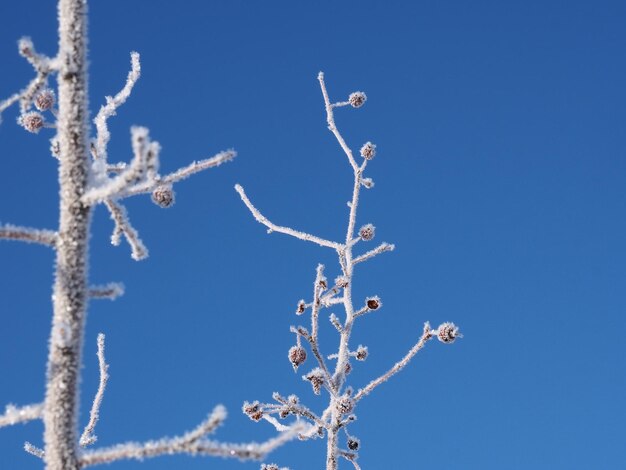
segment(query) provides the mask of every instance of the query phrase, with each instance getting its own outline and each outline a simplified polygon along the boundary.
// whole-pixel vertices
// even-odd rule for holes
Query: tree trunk
[[[60,148],[59,169],[60,197],[60,217],[53,302],[54,310],[49,349],[44,416],[45,465],[47,470],[76,470],[80,468],[78,457],[78,433],[79,391],[82,345],[87,306],[88,248],[90,217],[90,207],[80,202],[88,181],[89,136],[88,125],[87,49],[87,0],[59,0],[59,32],[58,77],[59,113],[57,123],[57,136]]]

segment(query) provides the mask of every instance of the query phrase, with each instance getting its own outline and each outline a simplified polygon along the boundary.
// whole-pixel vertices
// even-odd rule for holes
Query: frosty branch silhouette
[[[358,91],[350,94],[348,100],[331,103],[323,75],[320,71],[318,78],[324,102],[328,127],[346,155],[354,175],[352,198],[348,203],[349,213],[345,240],[339,243],[273,223],[254,206],[240,185],[234,186],[242,200],[257,221],[267,227],[269,233],[278,232],[328,248],[334,249],[338,256],[338,262],[341,273],[331,287],[324,273],[325,267],[321,264],[317,266],[311,301],[299,300],[295,314],[300,316],[310,309],[310,330],[303,326],[292,326],[289,330],[295,334],[295,345],[288,350],[288,358],[295,372],[306,361],[308,354],[303,345],[307,343],[317,365],[302,377],[311,384],[314,393],[318,395],[325,389],[329,397],[328,405],[322,412],[317,414],[301,403],[300,398],[295,395],[283,396],[276,392],[272,395],[275,403],[245,402],[242,411],[254,421],[266,420],[278,430],[291,429],[294,424],[304,420],[311,424],[309,431],[298,435],[303,440],[326,436],[327,443],[326,470],[338,469],[340,456],[350,462],[356,470],[361,469],[357,462],[360,441],[348,431],[348,426],[356,420],[355,409],[363,398],[405,367],[430,339],[437,337],[442,343],[451,343],[461,336],[458,327],[447,321],[434,330],[427,321],[417,342],[406,355],[387,371],[354,393],[353,387],[346,385],[348,375],[352,369],[351,359],[364,362],[368,355],[368,348],[360,345],[354,350],[350,345],[350,338],[356,320],[368,313],[377,311],[382,308],[382,302],[378,296],[367,297],[361,307],[355,306],[352,296],[353,276],[356,265],[386,252],[393,251],[394,245],[383,242],[375,248],[355,257],[353,249],[362,243],[371,241],[375,235],[375,227],[371,224],[364,225],[355,233],[358,206],[362,187],[370,190],[374,185],[372,179],[363,177],[366,167],[376,154],[376,145],[368,141],[359,149],[362,163],[358,163],[335,123],[334,109],[344,107],[361,108],[368,98],[365,93]],[[325,358],[318,343],[320,310],[341,304],[345,312],[344,320],[340,320],[333,312],[328,318],[339,334],[338,351]],[[345,435],[345,449],[339,445],[339,436],[342,431]],[[289,426],[280,422],[290,416],[296,417]],[[326,360],[336,360],[334,368],[328,366]]]
[[[123,236],[130,246],[132,259],[139,260],[148,257],[148,250],[132,225],[122,201],[126,198],[141,194],[150,194],[153,202],[164,209],[174,204],[174,184],[194,174],[232,160],[237,154],[231,149],[164,175],[159,174],[160,145],[150,137],[147,127],[131,128],[132,158],[130,162],[109,163],[107,149],[110,138],[108,121],[129,97],[141,74],[140,57],[135,51],[131,55],[131,70],[121,91],[107,100],[94,119],[95,137],[91,137],[88,105],[87,0],[58,0],[59,32],[59,47],[56,57],[48,57],[37,52],[31,40],[25,37],[18,42],[19,52],[34,68],[35,76],[24,89],[0,102],[0,114],[17,102],[20,110],[18,122],[26,131],[37,134],[46,129],[53,129],[55,134],[51,141],[51,153],[58,161],[60,189],[59,227],[54,231],[7,224],[0,226],[0,239],[40,244],[55,249],[56,255],[52,326],[50,335],[45,398],[41,403],[20,406],[8,405],[0,418],[0,427],[41,419],[44,425],[43,448],[27,442],[24,447],[26,451],[42,459],[47,470],[73,470],[124,459],[139,459],[177,453],[257,460],[307,429],[300,423],[282,429],[277,436],[262,443],[226,443],[207,439],[226,418],[226,410],[219,405],[195,429],[180,436],[139,443],[129,442],[106,448],[85,449],[97,441],[95,431],[109,376],[104,354],[104,334],[97,337],[97,351],[100,373],[100,383],[91,409],[89,421],[79,437],[79,387],[87,306],[91,299],[114,299],[124,293],[120,283],[90,286],[88,268],[89,237],[92,211],[99,203],[108,209],[114,224],[111,242],[118,246]],[[47,84],[54,74],[59,87],[56,93]]]

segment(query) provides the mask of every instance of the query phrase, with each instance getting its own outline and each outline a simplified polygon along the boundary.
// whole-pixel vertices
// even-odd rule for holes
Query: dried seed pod
[[[368,309],[372,310],[376,310],[380,308],[382,304],[382,303],[378,297],[371,297],[366,299],[366,305]]]
[[[157,205],[162,208],[169,208],[174,204],[175,200],[175,193],[170,185],[160,185],[153,190],[151,198],[153,202]]]
[[[367,189],[370,189],[374,187],[374,181],[370,178],[364,178],[361,180],[361,184]]]
[[[347,277],[342,275],[340,275],[335,279],[335,283],[337,287],[342,288],[344,288],[348,286],[349,282]]]
[[[254,421],[259,421],[263,416],[263,412],[260,404],[258,401],[252,402],[254,403],[245,402],[243,406],[243,411],[248,417]]]
[[[351,436],[348,438],[347,445],[348,449],[352,450],[353,451],[357,451],[359,448],[360,444],[360,440],[355,437]]]
[[[367,347],[359,345],[359,346],[356,351],[355,356],[358,361],[365,361],[368,355],[368,351]]]
[[[44,89],[36,95],[33,102],[35,106],[39,111],[43,111],[48,110],[52,108],[55,102],[55,95],[52,89],[47,88]]]
[[[459,332],[459,328],[453,323],[449,322],[445,322],[438,327],[437,332],[437,336],[440,341],[444,343],[449,344],[453,342],[458,338],[463,336]]]
[[[18,119],[18,123],[28,131],[35,134],[39,132],[44,126],[45,122],[44,118],[39,112],[34,111],[28,112],[22,115]]]
[[[367,160],[371,160],[375,157],[376,153],[376,145],[368,141],[361,147],[360,151],[360,155]]]
[[[295,372],[301,364],[305,362],[307,355],[306,350],[300,346],[294,346],[289,349],[288,356],[291,363]]]
[[[316,368],[307,374],[308,375],[303,376],[303,379],[309,381],[313,388],[314,393],[318,396],[321,392],[321,388],[325,381],[323,372],[320,368]]]
[[[341,396],[343,397],[338,398],[335,403],[337,411],[342,415],[348,414],[353,410],[354,406],[354,400],[346,396]]]
[[[360,238],[364,241],[369,241],[373,239],[375,235],[375,226],[371,224],[366,224],[359,229],[359,234]]]
[[[366,102],[367,98],[366,94],[364,92],[356,91],[358,92],[351,93],[348,100],[351,106],[355,108],[359,108],[360,107]]]

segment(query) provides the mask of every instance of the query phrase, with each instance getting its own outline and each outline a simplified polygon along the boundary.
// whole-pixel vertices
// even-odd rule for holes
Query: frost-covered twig
[[[4,414],[0,415],[0,427],[11,426],[20,423],[25,423],[33,420],[42,419],[43,413],[43,403],[34,404],[17,407],[11,404],[6,406]]]
[[[84,430],[80,438],[79,442],[81,446],[85,447],[96,442],[97,437],[94,433],[95,427],[99,418],[100,409],[109,376],[108,373],[108,365],[105,360],[104,352],[105,346],[105,335],[100,333],[97,338],[97,343],[98,349],[97,354],[98,358],[100,375],[99,386],[91,408],[89,421]]]
[[[262,443],[227,443],[209,440],[203,438],[212,431],[225,419],[225,411],[223,407],[216,407],[212,414],[197,428],[182,436],[141,443],[130,442],[96,450],[84,451],[81,456],[80,462],[83,467],[130,459],[140,460],[163,455],[183,454],[213,456],[228,458],[236,458],[242,460],[260,460],[275,449],[296,438],[303,428],[300,424],[293,426],[287,431],[282,433],[277,436]]]
[[[104,285],[89,286],[89,297],[96,299],[105,299],[114,300],[124,294],[124,284],[115,282]]]
[[[17,226],[9,224],[0,225],[0,239],[20,241],[41,244],[55,248],[57,241],[57,232],[49,230],[35,229],[27,227]]]
[[[113,97],[109,96],[105,97],[106,104],[102,106],[93,121],[96,127],[97,133],[95,144],[95,153],[97,158],[107,161],[107,146],[110,139],[110,133],[108,129],[107,121],[110,117],[115,115],[117,108],[123,104],[128,98],[141,73],[140,56],[138,52],[131,52],[131,69],[128,74],[126,83],[122,90]]]
[[[273,223],[260,213],[250,201],[241,185],[237,184],[235,188],[244,203],[248,208],[258,222],[268,227],[268,232],[274,231],[292,236],[299,239],[316,243],[322,246],[339,250],[343,249],[343,245],[339,243],[323,239],[313,235],[295,230],[288,227],[279,226]]]
[[[26,441],[24,445],[24,450],[29,453],[41,459],[44,459],[45,454],[44,450],[31,444],[30,442]]]
[[[384,374],[373,380],[366,386],[358,391],[354,397],[354,401],[358,401],[366,395],[370,393],[372,390],[386,381],[406,366],[413,357],[423,348],[427,341],[431,339],[436,332],[430,328],[430,324],[426,321],[422,335],[419,340],[407,354],[390,369]]]
[[[34,68],[36,75],[24,89],[14,94],[8,98],[0,102],[0,123],[1,121],[1,115],[3,111],[18,101],[20,101],[20,115],[25,114],[32,105],[36,94],[46,86],[47,81],[49,74],[55,70],[56,63],[54,59],[51,59],[41,54],[37,53],[30,38],[24,36],[18,43],[18,49],[20,53]]]
[[[395,245],[384,242],[376,248],[365,253],[353,259],[353,264],[357,264],[367,260],[377,255],[386,252],[395,250]]]
[[[333,107],[346,105],[349,102],[343,102],[335,104],[336,105],[331,104],[324,80],[324,73],[319,71],[318,78],[323,95],[327,117],[328,128],[335,136],[341,147],[346,154],[353,169],[356,170],[358,166],[355,160],[351,150],[336,127],[334,119]]]
[[[142,241],[138,233],[131,224],[128,218],[125,207],[116,201],[109,199],[104,202],[109,211],[112,219],[115,223],[114,231],[111,237],[111,243],[115,246],[120,244],[121,235],[124,235],[131,248],[131,255],[134,260],[141,260],[147,258],[149,253]]]

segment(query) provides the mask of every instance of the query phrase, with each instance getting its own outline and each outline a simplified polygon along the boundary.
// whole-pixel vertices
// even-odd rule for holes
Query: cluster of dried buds
[[[42,112],[49,111],[56,115],[54,108],[55,101],[55,95],[53,89],[45,88],[36,94],[32,102],[32,103],[38,111],[26,111],[21,114],[18,119],[18,122],[26,131],[37,134],[43,127],[53,127],[53,125],[47,123]]]

